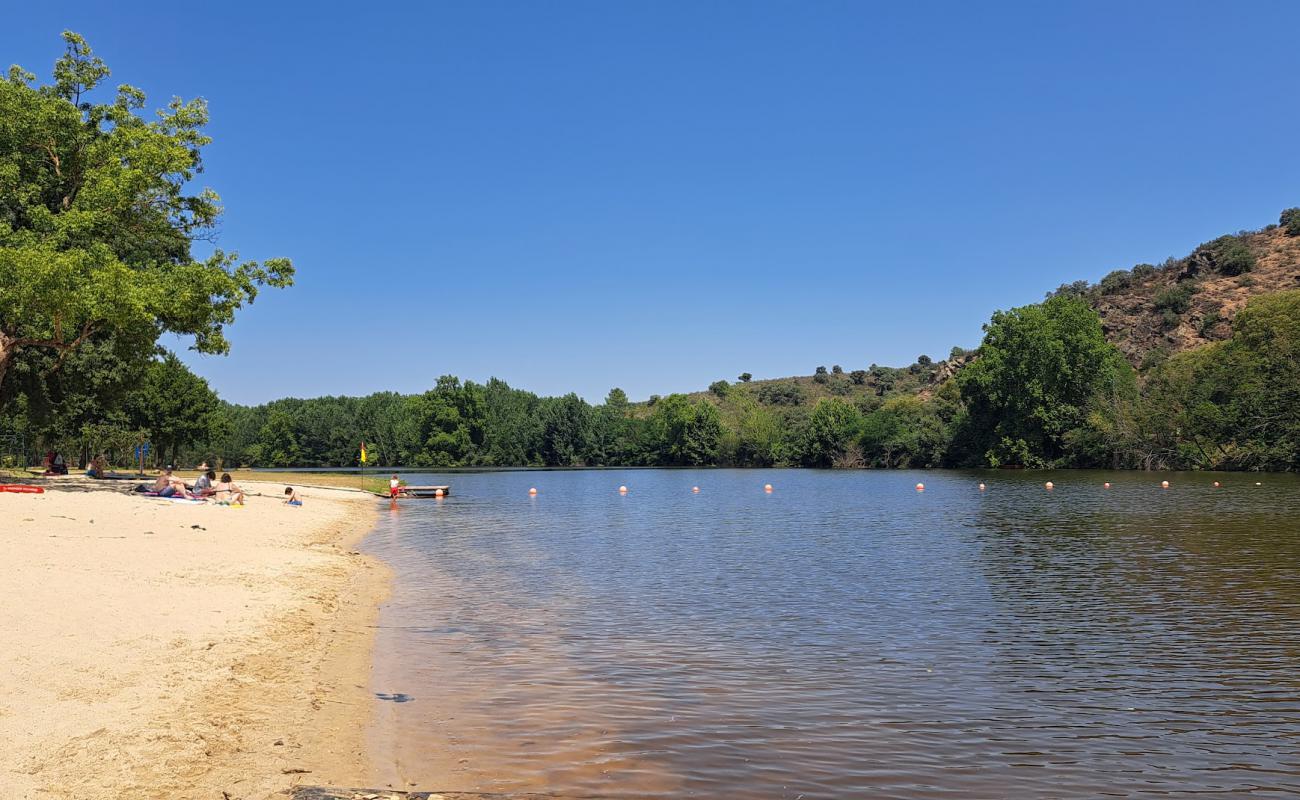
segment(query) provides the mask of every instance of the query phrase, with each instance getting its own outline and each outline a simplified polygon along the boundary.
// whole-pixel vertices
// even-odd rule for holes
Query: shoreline
[[[288,508],[275,497],[282,485],[243,481],[251,495],[245,508],[177,504],[134,496],[117,487],[71,477],[44,481],[45,495],[0,495],[0,557],[10,579],[0,584],[0,637],[7,645],[0,660],[0,796],[7,798],[285,798],[297,784],[355,785],[372,772],[364,736],[376,711],[368,693],[377,615],[392,578],[386,564],[355,549],[373,527],[380,511],[372,498],[347,489],[303,489],[304,507]]]

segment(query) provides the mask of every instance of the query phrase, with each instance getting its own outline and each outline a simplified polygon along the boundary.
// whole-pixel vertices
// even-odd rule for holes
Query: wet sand
[[[301,489],[305,505],[294,509],[281,503],[282,485],[241,482],[254,495],[245,508],[182,505],[125,494],[128,485],[60,478],[45,495],[0,494],[0,561],[5,571],[0,598],[0,798],[257,798],[283,796],[298,784],[356,785],[369,771],[363,732],[374,709],[367,690],[376,609],[387,590],[388,568],[354,549],[373,523],[376,503],[358,492],[323,488]]]

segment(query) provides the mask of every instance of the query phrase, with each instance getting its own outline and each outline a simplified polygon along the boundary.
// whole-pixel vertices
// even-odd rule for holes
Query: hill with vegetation
[[[1282,223],[1257,230],[1222,236],[1199,246],[1187,257],[1167,260],[1163,265],[1138,264],[1131,269],[1113,271],[1096,284],[1081,282],[1060,287],[1057,292],[1081,296],[1099,312],[1105,334],[1137,369],[1146,369],[1177,353],[1231,337],[1233,319],[1252,297],[1300,287],[1300,213],[1293,209],[1283,213]]]

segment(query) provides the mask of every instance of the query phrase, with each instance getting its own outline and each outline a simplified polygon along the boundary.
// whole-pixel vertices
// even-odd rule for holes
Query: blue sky
[[[901,364],[976,343],[992,310],[1037,301],[1058,284],[1180,254],[1219,234],[1275,222],[1280,209],[1300,204],[1299,3],[1287,2],[872,3],[868,2],[514,2],[302,4],[232,1],[218,4],[61,2],[8,8],[0,36],[0,58],[47,77],[65,27],[82,32],[114,70],[113,80],[144,87],[156,105],[173,95],[207,97],[213,120],[203,183],[217,189],[227,206],[219,243],[248,257],[291,256],[300,271],[297,287],[263,295],[232,327],[229,357],[184,356],[224,397],[242,403],[294,396],[424,390],[445,373],[481,381],[494,376],[543,394],[575,391],[595,402],[616,385],[634,397],[700,389],[719,377],[809,374],[818,365]]]

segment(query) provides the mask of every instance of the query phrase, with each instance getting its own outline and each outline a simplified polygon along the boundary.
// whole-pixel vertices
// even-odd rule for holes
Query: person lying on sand
[[[245,501],[245,492],[234,483],[229,473],[223,473],[220,481],[213,486],[214,496],[218,503],[227,503],[233,505],[243,505]]]
[[[286,497],[285,503],[291,506],[302,506],[302,502],[299,498],[295,490],[291,487],[286,487],[284,493]]]

